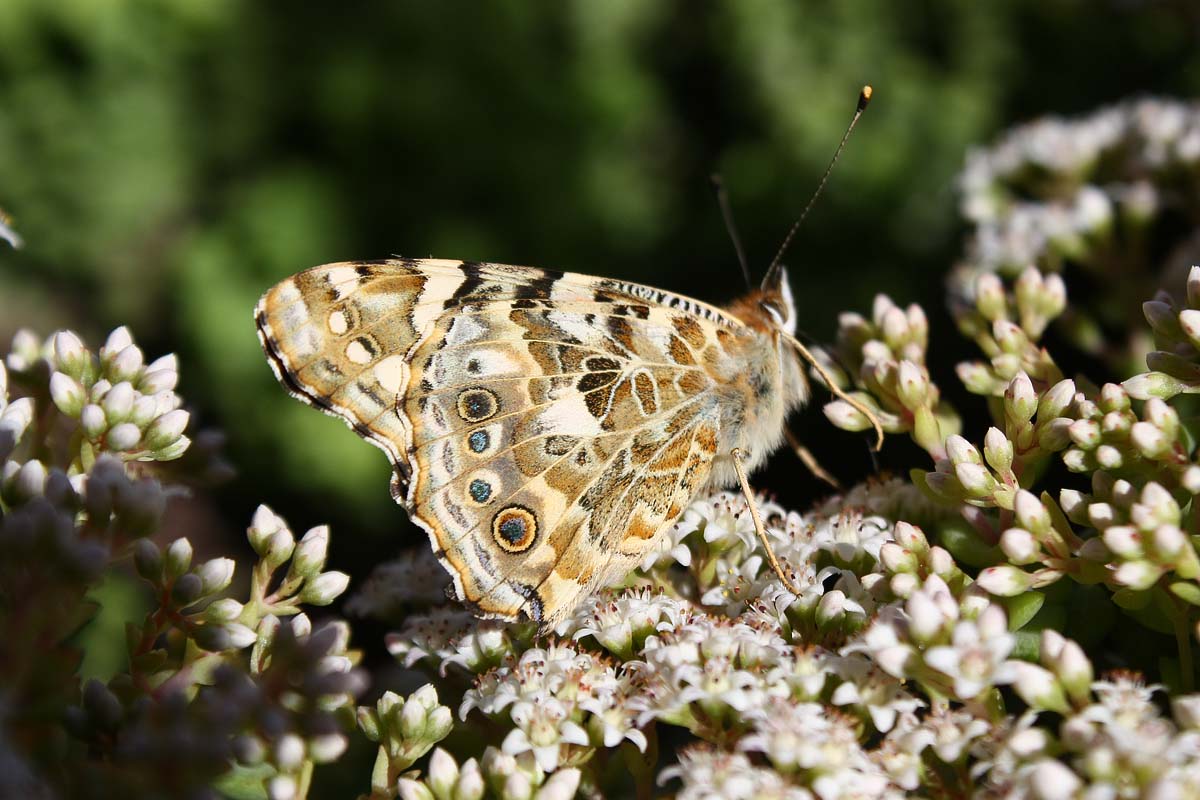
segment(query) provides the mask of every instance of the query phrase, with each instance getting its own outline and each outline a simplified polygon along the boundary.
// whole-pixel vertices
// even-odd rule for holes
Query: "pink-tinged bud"
[[[898,598],[905,599],[911,597],[915,591],[919,588],[920,582],[918,577],[911,573],[899,573],[892,576],[888,582],[888,586],[893,594]]]
[[[1093,666],[1080,646],[1072,640],[1066,640],[1055,660],[1054,670],[1069,696],[1078,703],[1086,703],[1094,677]]]
[[[1103,434],[1109,437],[1123,437],[1128,434],[1136,420],[1130,412],[1114,412],[1105,413],[1100,422],[1100,427]]]
[[[1000,539],[1000,546],[1010,562],[1019,566],[1035,563],[1040,560],[1041,551],[1038,541],[1033,534],[1023,528],[1010,528],[1003,533]]]
[[[1086,450],[1092,450],[1101,444],[1101,431],[1100,426],[1095,420],[1081,419],[1073,422],[1068,428],[1068,433],[1071,439],[1077,446]]]
[[[1178,320],[1181,328],[1193,346],[1200,348],[1200,310],[1192,309],[1187,309],[1179,313]]]
[[[1050,671],[1042,667],[1025,662],[1015,661],[1008,664],[1014,679],[1012,685],[1017,694],[1032,708],[1043,710],[1050,710],[1060,713],[1068,713],[1070,709],[1061,686]]]
[[[1131,398],[1142,400],[1147,400],[1152,398],[1169,399],[1189,389],[1190,385],[1186,382],[1162,372],[1147,372],[1135,376],[1123,382],[1122,385]]]
[[[1113,581],[1134,591],[1143,591],[1154,585],[1164,572],[1163,568],[1147,560],[1138,559],[1125,562],[1119,566],[1113,575]]]
[[[823,409],[825,415],[832,425],[841,429],[854,432],[866,430],[871,427],[870,421],[857,409],[843,400],[837,400],[826,404]]]
[[[960,463],[955,466],[954,475],[968,495],[976,499],[986,498],[994,492],[998,484],[985,467],[974,463]]]
[[[1168,438],[1173,439],[1178,435],[1179,419],[1177,411],[1164,401],[1158,398],[1152,398],[1146,402],[1143,413],[1146,420],[1161,429]]]
[[[983,317],[991,322],[1002,319],[1007,315],[1007,303],[1002,282],[994,273],[987,272],[980,274],[975,283],[975,302],[976,308]]]
[[[902,548],[918,553],[922,553],[928,550],[929,544],[922,530],[918,527],[907,522],[901,521],[896,523],[893,534],[896,541]]]
[[[984,439],[984,455],[989,465],[1000,474],[1007,473],[1011,468],[1014,455],[1013,443],[997,427],[989,427]]]
[[[908,338],[909,333],[906,314],[899,308],[894,305],[885,311],[882,316],[880,327],[885,342],[894,350],[902,346]]]
[[[1170,453],[1172,447],[1172,443],[1159,428],[1148,422],[1138,422],[1131,427],[1130,438],[1133,444],[1144,458],[1151,460],[1157,460]]]
[[[1158,562],[1165,565],[1173,565],[1184,552],[1184,548],[1190,546],[1186,536],[1176,524],[1164,524],[1155,529],[1152,535],[1152,548]]]
[[[1028,573],[1014,566],[1002,565],[984,569],[979,574],[977,581],[978,585],[990,594],[1003,597],[1014,596],[1028,590],[1032,583],[1032,578]]]
[[[1019,523],[1028,530],[1038,534],[1048,531],[1051,526],[1051,519],[1048,511],[1038,497],[1026,490],[1022,489],[1017,492],[1014,503],[1014,509]]]
[[[1131,405],[1129,396],[1121,384],[1107,383],[1101,388],[1099,408],[1106,413],[1128,411]]]
[[[1194,495],[1200,494],[1200,466],[1192,465],[1183,471],[1181,478],[1181,484],[1188,493]]]
[[[993,322],[993,336],[1001,349],[1006,354],[1018,356],[1030,346],[1028,337],[1019,326],[1007,320],[1001,319]]]
[[[1144,554],[1141,532],[1129,525],[1112,525],[1103,531],[1103,542],[1110,552],[1123,560],[1136,559],[1141,558]]]
[[[1076,393],[1076,388],[1074,382],[1068,378],[1057,383],[1046,392],[1039,402],[1038,410],[1039,420],[1048,419],[1063,416],[1073,401]]]
[[[914,410],[925,405],[928,399],[930,388],[929,380],[920,367],[908,360],[901,360],[897,370],[897,382],[896,389],[898,398],[907,409]]]
[[[980,362],[960,362],[956,367],[956,374],[967,390],[973,394],[990,395],[995,381],[991,372],[986,365]]]
[[[1062,454],[1062,460],[1065,466],[1071,471],[1077,473],[1089,472],[1091,460],[1090,452],[1075,448],[1071,448]]]
[[[945,442],[945,449],[952,463],[956,465],[962,463],[982,464],[983,460],[976,449],[962,436],[956,434],[948,437]]]
[[[1124,464],[1124,460],[1120,450],[1113,446],[1109,445],[1102,445],[1094,450],[1094,456],[1098,464],[1105,470],[1113,470],[1118,469]]]
[[[906,550],[894,542],[885,542],[880,549],[880,560],[888,573],[908,572],[916,573],[919,566],[916,556],[911,552]]]
[[[1005,409],[1007,417],[1017,422],[1024,422],[1031,419],[1037,408],[1038,400],[1031,381],[1025,373],[1021,372],[1014,377],[1005,392]]]
[[[960,572],[950,552],[939,546],[932,546],[929,552],[929,565],[932,573],[945,579],[947,579],[956,575]]]
[[[1200,308],[1200,266],[1193,265],[1190,269],[1187,281],[1187,293],[1188,305],[1194,308]]]
[[[1078,524],[1085,524],[1088,520],[1087,516],[1089,498],[1080,491],[1069,489],[1061,489],[1058,503],[1069,520]]]

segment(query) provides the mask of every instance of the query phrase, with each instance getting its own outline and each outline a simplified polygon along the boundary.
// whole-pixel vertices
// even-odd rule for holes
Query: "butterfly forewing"
[[[720,412],[712,371],[730,371],[730,350],[721,339],[737,336],[740,323],[707,306],[641,286],[577,275],[498,265],[416,260],[320,266],[277,285],[258,304],[259,332],[279,379],[298,397],[340,417],[388,453],[397,469],[392,491],[429,535],[433,548],[454,579],[456,594],[483,614],[512,618],[522,613],[546,625],[569,613],[582,595],[628,572],[707,480],[719,438]]]

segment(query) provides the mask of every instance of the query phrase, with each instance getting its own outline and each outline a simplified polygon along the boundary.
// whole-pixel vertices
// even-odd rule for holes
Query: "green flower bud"
[[[329,539],[329,531],[328,526],[319,526],[313,528],[306,533],[294,550],[290,569],[293,574],[305,577],[311,577],[319,573],[325,563]]]
[[[963,464],[971,464],[982,465],[983,461],[975,447],[963,437],[955,434],[948,437],[945,442],[945,449],[950,460],[954,465]]]
[[[1012,380],[1006,390],[1004,403],[1007,418],[1018,423],[1030,420],[1037,409],[1038,399],[1028,376],[1023,372],[1017,374]]]
[[[967,390],[973,394],[986,395],[992,395],[996,381],[987,366],[979,362],[960,362],[956,367],[956,374]]]
[[[106,437],[107,448],[114,452],[131,451],[135,449],[141,439],[141,432],[134,424],[125,422],[118,424],[111,428]]]
[[[1049,513],[1039,498],[1030,492],[1022,489],[1017,492],[1014,504],[1017,519],[1021,526],[1039,536],[1049,531],[1051,527],[1051,519]]]
[[[193,554],[192,546],[188,538],[182,537],[174,540],[167,548],[166,559],[167,577],[173,580],[187,572],[190,567]]]
[[[87,399],[86,389],[76,380],[63,372],[56,372],[51,375],[49,383],[50,394],[55,405],[64,415],[71,417],[78,417]]]
[[[990,497],[998,487],[998,483],[986,468],[978,464],[972,463],[959,463],[954,468],[954,476],[967,494],[974,499],[984,499]]]
[[[266,552],[262,557],[264,562],[273,570],[289,559],[293,553],[295,544],[293,534],[285,528],[276,531],[269,537]]]
[[[994,273],[986,272],[979,275],[975,283],[975,306],[981,315],[991,323],[1007,318],[1007,302],[1002,282]]]
[[[130,416],[135,398],[135,391],[129,382],[121,382],[111,386],[101,399],[100,404],[110,425],[115,425],[125,421]]]
[[[222,591],[230,585],[234,574],[235,562],[230,558],[216,558],[208,561],[200,566],[196,573],[202,582],[202,594],[206,596]]]
[[[176,409],[154,419],[146,431],[144,439],[146,449],[153,450],[160,450],[175,442],[179,438],[189,421],[189,416],[188,412]]]
[[[997,473],[1004,474],[1010,471],[1013,463],[1014,453],[1012,442],[997,427],[990,427],[984,438],[984,456],[988,463]]]
[[[225,598],[213,602],[205,608],[205,619],[212,623],[220,624],[234,621],[241,615],[244,609],[243,604],[231,598]]]
[[[136,379],[142,368],[144,363],[142,351],[135,345],[129,345],[114,356],[109,362],[107,373],[108,379],[114,382],[123,381],[132,381]]]
[[[429,767],[428,782],[436,797],[449,799],[459,776],[459,768],[453,757],[440,747],[435,748],[430,758]]]
[[[299,595],[300,602],[319,606],[328,605],[346,590],[349,582],[349,577],[346,573],[333,571],[320,574],[314,579],[307,580]]]
[[[397,787],[399,796],[403,800],[438,800],[425,784],[413,779],[405,777],[400,777]]]
[[[88,404],[82,407],[79,416],[82,430],[89,440],[97,440],[108,430],[108,424],[104,413],[100,406],[93,404]]]
[[[896,390],[898,398],[905,407],[911,410],[924,406],[928,400],[930,392],[930,383],[928,377],[919,366],[908,360],[899,361]]]
[[[978,585],[990,594],[1003,597],[1015,596],[1032,588],[1032,575],[1014,566],[1006,565],[985,568],[979,574],[977,580]]]
[[[823,409],[824,414],[833,425],[843,430],[854,432],[866,430],[871,427],[870,421],[857,409],[843,400],[837,400],[826,404]]]
[[[1186,382],[1162,372],[1148,372],[1134,376],[1121,384],[1131,398],[1142,400],[1146,400],[1153,397],[1166,400],[1188,390],[1191,386]]]

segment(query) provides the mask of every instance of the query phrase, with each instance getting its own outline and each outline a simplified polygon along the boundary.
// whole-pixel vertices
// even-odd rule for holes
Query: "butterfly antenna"
[[[860,92],[856,109],[852,118],[838,146],[815,191],[797,220],[793,223],[767,271],[767,278],[764,283],[772,279],[782,259],[790,245],[797,231],[821,194],[826,183],[848,140],[850,135],[869,102],[874,91],[870,85],[864,85]]]
[[[721,175],[714,172],[710,177],[710,185],[715,195],[729,236],[732,242],[748,288],[752,288],[752,279],[749,265],[735,221]]]

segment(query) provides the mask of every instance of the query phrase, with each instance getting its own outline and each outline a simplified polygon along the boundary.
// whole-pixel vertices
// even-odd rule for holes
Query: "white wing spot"
[[[368,364],[371,360],[371,355],[363,345],[356,339],[346,347],[345,353],[347,358],[352,362],[358,364]]]
[[[354,268],[342,266],[330,269],[327,274],[327,280],[330,286],[334,291],[337,300],[349,294],[358,286],[359,276]]]
[[[334,311],[330,313],[328,320],[328,327],[333,334],[339,336],[344,334],[348,329],[348,323],[345,314],[341,311]]]
[[[385,358],[378,363],[374,369],[376,379],[384,389],[393,394],[399,394],[403,377],[403,356],[393,355]]]

